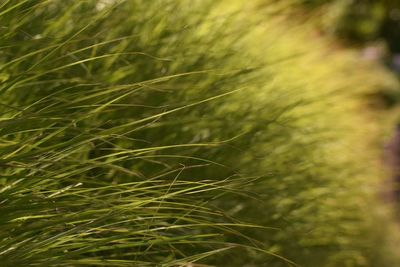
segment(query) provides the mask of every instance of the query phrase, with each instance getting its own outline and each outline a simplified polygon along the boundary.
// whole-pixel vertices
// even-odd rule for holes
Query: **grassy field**
[[[361,59],[358,52],[337,47],[332,40],[319,35],[311,24],[291,17],[291,1],[234,2],[157,0],[95,1],[18,0],[0,2],[0,115],[0,261],[3,266],[185,266],[329,266],[397,266],[400,260],[395,251],[398,241],[386,208],[375,199],[383,175],[380,165],[381,129],[376,111],[371,108],[369,95],[397,86],[397,81],[380,66]]]

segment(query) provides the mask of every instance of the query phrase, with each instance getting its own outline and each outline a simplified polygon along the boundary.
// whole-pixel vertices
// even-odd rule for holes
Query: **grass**
[[[0,11],[1,36],[0,43],[0,90],[3,96],[0,105],[0,151],[1,179],[0,256],[3,266],[189,266],[195,263],[222,266],[393,266],[388,233],[375,233],[380,217],[369,211],[379,207],[373,200],[373,183],[380,172],[374,164],[378,154],[371,148],[377,137],[376,125],[371,118],[358,113],[363,107],[362,96],[383,86],[384,78],[367,75],[372,70],[387,75],[377,67],[359,62],[353,52],[332,51],[328,41],[316,37],[309,43],[312,27],[307,25],[295,26],[278,12],[281,7],[272,3],[256,8],[238,1],[233,3],[206,1],[133,0],[123,1],[27,1],[3,1]],[[377,242],[388,245],[388,249],[376,249]]]

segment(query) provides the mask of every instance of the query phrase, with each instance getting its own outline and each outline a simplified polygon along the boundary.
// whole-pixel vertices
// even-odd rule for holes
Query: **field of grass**
[[[400,255],[395,254],[398,239],[385,207],[376,200],[375,194],[383,176],[380,164],[381,131],[376,112],[368,108],[370,94],[397,86],[397,80],[380,67],[359,57],[358,52],[335,47],[333,41],[318,35],[310,24],[292,19],[287,11],[292,1],[237,1],[131,0],[110,1],[5,0],[0,3],[0,205],[0,266],[231,266],[235,267],[284,266],[365,266],[388,267],[400,265]]]

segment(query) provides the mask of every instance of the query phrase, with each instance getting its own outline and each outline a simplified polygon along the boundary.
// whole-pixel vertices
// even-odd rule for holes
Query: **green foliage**
[[[366,129],[374,129],[358,112],[360,95],[376,90],[382,79],[364,75],[373,69],[357,62],[351,53],[327,53],[323,39],[308,43],[307,26],[290,28],[285,26],[279,16],[271,15],[272,4],[261,10],[234,2],[157,0],[95,1],[20,0],[2,2],[0,9],[0,90],[3,96],[0,105],[0,184],[0,262],[5,266],[189,266],[195,262],[220,266],[348,266],[393,266],[389,252],[373,249],[377,242],[385,242],[386,234],[375,237],[376,217],[365,213],[371,206],[371,179],[378,173],[369,163],[376,156],[368,145],[374,134],[361,141]]]

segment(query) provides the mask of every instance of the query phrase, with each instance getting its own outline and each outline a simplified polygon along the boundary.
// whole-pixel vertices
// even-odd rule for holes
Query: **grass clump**
[[[0,72],[2,96],[0,129],[1,201],[0,256],[3,266],[189,266],[196,262],[220,266],[345,266],[384,266],[385,257],[378,253],[379,265],[372,265],[371,250],[376,241],[369,237],[373,219],[366,211],[370,206],[370,181],[375,168],[366,168],[366,162],[375,156],[369,146],[374,135],[359,141],[365,130],[376,127],[358,114],[361,102],[353,98],[375,89],[382,81],[364,74],[371,69],[356,62],[353,54],[340,52],[328,53],[323,40],[315,38],[315,44],[307,45],[307,26],[290,28],[288,22],[273,11],[280,6],[271,4],[257,11],[254,6],[235,3],[204,1],[151,1],[139,0],[117,1],[26,1],[3,1],[0,10],[1,36]]]

